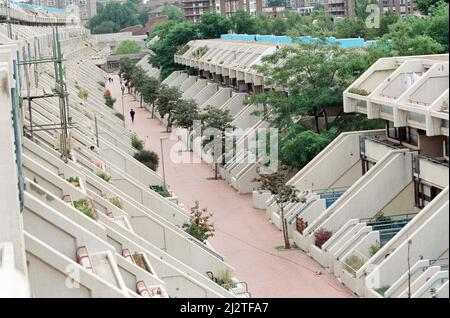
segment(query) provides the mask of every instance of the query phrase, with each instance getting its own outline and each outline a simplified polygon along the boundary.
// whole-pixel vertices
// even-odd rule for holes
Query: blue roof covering
[[[297,38],[293,38],[286,36],[264,35],[231,34],[223,34],[219,37],[224,40],[233,40],[270,43],[301,44],[312,44],[321,41],[319,38],[307,36]],[[350,48],[363,47],[373,45],[377,42],[375,41],[365,41],[364,38],[353,38],[337,39],[333,37],[329,37],[325,39],[328,45],[336,45],[342,48]]]
[[[57,8],[51,7],[42,7],[35,4],[29,4],[17,1],[11,0],[10,1],[10,2],[15,4],[16,5],[24,8],[33,10],[37,10],[48,13],[63,13],[65,12],[64,9]]]

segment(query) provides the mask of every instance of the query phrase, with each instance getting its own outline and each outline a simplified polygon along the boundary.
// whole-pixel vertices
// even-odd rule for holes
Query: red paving
[[[171,147],[178,142],[174,139],[164,140],[164,156],[166,180],[169,186],[179,198],[180,202],[189,208],[193,205],[194,200],[199,200],[201,207],[205,207],[213,213],[213,221],[216,229],[214,237],[208,240],[217,252],[224,256],[226,262],[234,268],[234,273],[237,278],[248,283],[249,289],[253,297],[353,297],[352,293],[312,259],[300,250],[278,251],[274,248],[283,244],[281,232],[265,218],[265,211],[252,208],[252,199],[250,194],[246,195],[239,194],[224,181],[207,179],[214,176],[213,170],[207,165],[203,163],[177,163],[170,159],[171,153],[176,156],[178,147]],[[170,136],[165,131],[165,127],[156,119],[151,119],[151,114],[143,108],[139,108],[139,102],[129,95],[125,93],[124,102],[126,125],[145,141],[145,147],[156,152],[160,156],[160,137]],[[106,83],[117,100],[115,107],[117,111],[122,112],[119,80],[115,75],[113,83]],[[129,112],[132,107],[136,112],[134,125],[131,122]],[[322,271],[322,275],[315,275],[318,270]],[[160,165],[158,172],[162,174]]]

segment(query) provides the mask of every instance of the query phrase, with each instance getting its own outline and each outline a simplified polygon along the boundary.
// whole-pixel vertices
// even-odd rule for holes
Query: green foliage
[[[414,0],[414,2],[419,10],[424,14],[428,14],[430,10],[432,10],[435,6],[440,4],[443,3],[449,3],[449,0]]]
[[[352,87],[347,91],[350,93],[357,94],[363,96],[368,96],[371,92],[365,89],[360,88],[356,87]]]
[[[163,15],[167,16],[169,20],[176,21],[183,21],[184,19],[181,9],[179,7],[172,5],[166,5],[168,6],[164,6],[163,10],[161,11],[161,15]]]
[[[384,297],[385,293],[390,287],[388,284],[387,286],[383,286],[379,288],[375,288],[374,290],[379,294]]]
[[[190,130],[192,127],[195,120],[199,120],[200,118],[199,110],[195,101],[191,99],[192,100],[182,100],[178,103],[177,107],[173,112],[173,124],[177,127],[184,128]]]
[[[146,150],[143,149],[134,155],[134,158],[142,163],[149,168],[155,172],[158,166],[159,158],[157,154],[155,152]]]
[[[354,276],[355,276],[357,271],[363,266],[365,262],[364,261],[362,258],[356,255],[351,255],[346,258],[344,262],[345,268],[348,272]]]
[[[157,99],[159,95],[160,83],[158,79],[151,77],[146,77],[141,88],[140,92],[143,98],[144,102],[150,104],[154,104]]]
[[[79,177],[68,177],[70,178],[66,179],[68,182],[75,186],[79,186],[80,184]]]
[[[232,279],[232,272],[227,267],[225,270],[219,271],[215,278],[216,283],[221,286],[228,290],[234,287],[235,285],[234,281]]]
[[[383,246],[383,244],[377,241],[369,247],[369,254],[371,257],[375,255]]]
[[[183,224],[183,228],[186,232],[202,242],[204,242],[210,237],[214,236],[214,226],[210,219],[212,217],[212,213],[208,213],[208,211],[206,208],[200,209],[199,202],[195,201],[190,213],[190,218],[189,223]]]
[[[123,209],[123,207],[122,203],[121,203],[119,198],[115,196],[116,197],[111,197],[108,199],[110,202],[111,203],[120,209]]]
[[[392,220],[392,218],[388,216],[385,216],[383,212],[378,212],[371,220],[371,222],[388,222]]]
[[[118,118],[122,120],[124,120],[124,118],[123,114],[115,112],[117,113],[113,114]]]
[[[182,55],[187,52],[190,48],[191,47],[187,44],[186,44],[183,46],[179,49],[178,49],[177,53],[178,55]]]
[[[167,85],[161,85],[158,95],[157,102],[157,109],[161,117],[165,117],[167,114],[167,119],[168,123],[167,127],[168,131],[171,128],[173,119],[173,114],[181,100],[182,95],[178,88],[174,87],[171,87]]]
[[[203,46],[202,46],[197,49],[192,53],[192,57],[196,59],[200,59],[203,55],[207,53],[208,49],[209,48],[205,45]]]
[[[144,147],[144,141],[138,138],[138,137],[134,132],[131,136],[131,143],[132,147],[139,151],[141,151]]]
[[[230,18],[231,24],[231,29],[232,29],[234,33],[241,34],[255,34],[257,33],[255,21],[253,17],[248,13],[245,11],[239,10]]]
[[[103,172],[99,172],[98,174],[97,172],[97,176],[98,176],[104,180],[104,181],[109,182],[110,182],[111,178],[111,176]]]
[[[162,186],[158,185],[151,185],[150,188],[151,189],[159,194],[164,197],[170,197],[171,195],[169,191]]]
[[[78,97],[83,100],[85,101],[87,100],[89,95],[88,91],[84,89],[80,89],[78,93]]]
[[[116,99],[112,97],[112,96],[109,90],[106,90],[104,94],[105,105],[111,108],[113,108],[114,104],[116,101]]]
[[[95,212],[89,203],[90,202],[86,199],[81,199],[73,202],[74,207],[80,211],[87,216],[94,220],[97,220],[97,216]]]
[[[139,53],[143,50],[142,49],[138,42],[130,40],[125,40],[127,41],[123,41],[117,50],[117,54],[130,54]]]
[[[201,22],[198,27],[201,37],[207,39],[215,38],[219,38],[221,34],[227,34],[231,26],[230,20],[215,12],[209,12],[211,13],[206,13],[201,16]]]
[[[119,67],[119,75],[127,82],[129,82],[131,80],[132,74],[133,74],[135,65],[134,64],[129,58],[123,58],[120,60]]]
[[[118,32],[121,29],[130,26],[139,24],[139,10],[138,6],[140,1],[134,0],[128,0],[122,4],[114,1],[110,1],[93,17],[88,22],[87,26],[93,34]]]

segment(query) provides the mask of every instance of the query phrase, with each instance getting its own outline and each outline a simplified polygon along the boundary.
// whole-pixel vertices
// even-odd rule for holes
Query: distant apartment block
[[[200,17],[205,13],[214,12],[216,7],[216,0],[182,0],[182,4],[181,9],[182,7],[183,14],[186,19],[191,21],[196,22],[200,21]]]

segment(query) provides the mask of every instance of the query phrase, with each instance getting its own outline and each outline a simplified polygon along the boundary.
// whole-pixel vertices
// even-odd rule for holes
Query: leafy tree
[[[245,11],[239,10],[230,18],[231,22],[231,27],[234,32],[238,34],[253,34],[257,33],[257,31],[255,27],[255,21],[251,15]]]
[[[284,214],[284,210],[287,205],[292,202],[300,202],[300,199],[298,197],[298,190],[293,186],[286,184],[287,180],[288,168],[283,164],[278,171],[274,173],[270,174],[260,174],[258,179],[261,183],[261,189],[269,191],[272,194],[275,201],[280,210],[280,214],[281,226],[286,249],[290,248],[289,238],[288,237],[287,222]]]
[[[112,97],[112,96],[109,90],[106,90],[104,93],[104,95],[105,105],[111,108],[113,108],[114,104],[116,101],[116,99]]]
[[[435,6],[441,3],[449,3],[449,0],[414,0],[414,2],[419,10],[424,14],[428,14],[430,9],[431,9]]]
[[[163,118],[167,115],[167,131],[169,132],[172,126],[174,110],[176,109],[180,102],[181,97],[181,93],[177,87],[171,87],[167,85],[163,84],[160,88],[158,95],[157,102],[157,109],[161,117]]]
[[[389,32],[389,26],[396,23],[399,19],[399,16],[392,10],[388,10],[387,12],[383,13],[380,19],[380,27],[378,31],[379,35],[379,36],[383,36],[385,34]]]
[[[141,93],[144,83],[147,81],[148,77],[142,67],[138,66],[134,66],[133,69],[129,83],[129,87],[133,89],[134,89],[135,94],[137,93]],[[142,107],[143,98],[142,94],[140,94],[140,107]]]
[[[159,25],[149,38],[153,38],[153,36],[157,35],[161,38],[149,48],[155,53],[149,57],[149,62],[155,67],[161,68],[161,79],[165,78],[175,70],[180,69],[179,65],[175,64],[173,57],[177,50],[189,41],[198,38],[197,25],[190,22],[185,22],[177,23],[173,21],[168,21]]]
[[[201,22],[198,27],[200,33],[202,37],[206,39],[215,38],[219,38],[221,34],[226,34],[229,30],[231,25],[230,20],[215,12],[207,13],[201,16]]]
[[[254,19],[255,23],[255,28],[258,32],[260,34],[272,34],[273,26],[273,20],[267,15],[262,13],[258,13]]]
[[[139,53],[143,50],[142,49],[138,42],[130,40],[125,40],[127,41],[123,41],[117,50],[117,54],[130,54]]]
[[[226,163],[224,155],[226,143],[226,130],[235,128],[231,123],[233,118],[230,114],[229,110],[223,110],[211,106],[207,106],[202,114],[200,119],[202,123],[202,131],[205,132],[209,129],[214,133],[208,138],[210,139],[205,140],[203,144],[204,148],[208,148],[213,149],[213,157],[215,165],[215,179],[218,179],[218,161],[222,156],[222,164]],[[222,151],[217,151],[218,148]]]
[[[195,200],[194,205],[191,209],[190,218],[189,223],[185,223],[182,227],[186,232],[202,242],[204,242],[210,237],[214,236],[214,224],[210,220],[212,213],[209,213],[206,208],[200,209],[199,202]]]
[[[284,18],[280,16],[278,16],[274,19],[272,27],[272,31],[271,33],[278,36],[283,35],[285,34],[288,26]]]
[[[449,46],[449,7],[448,3],[441,2],[432,9],[430,10],[431,14],[428,19],[428,23],[426,27],[426,34],[434,40],[442,45],[444,49],[443,52],[448,52]]]
[[[158,97],[159,93],[160,83],[158,79],[151,77],[146,77],[146,78],[141,89],[141,96],[143,97],[143,101],[148,104],[152,105],[152,118],[154,117],[155,103]]]
[[[130,93],[130,88],[129,84],[131,80],[135,65],[129,58],[123,58],[120,60],[119,67],[119,74],[124,80],[128,85],[128,93]]]
[[[192,100],[182,100],[178,103],[177,107],[173,112],[173,123],[176,127],[180,127],[186,129],[187,135],[187,147],[191,150],[189,143],[189,136],[193,129],[194,121],[199,120],[200,118],[199,110],[195,101],[191,99]]]
[[[349,18],[347,17],[337,23],[334,32],[334,36],[337,38],[351,38],[364,37],[366,33],[366,28],[364,20],[360,19]]]
[[[184,17],[180,8],[176,6],[172,5],[166,5],[161,12],[161,15],[163,15],[167,16],[169,20],[176,21],[180,22],[184,20]]]
[[[104,34],[117,32],[119,29],[119,27],[112,21],[102,21],[97,25],[91,28],[92,32],[92,34]]]
[[[125,27],[139,24],[139,18],[138,3],[141,1],[133,0],[127,0],[125,3],[121,4],[117,2],[113,1],[108,2],[97,14],[97,15],[90,19],[87,26],[91,29],[92,33],[101,33],[97,31],[109,30],[105,26],[111,27],[111,21],[113,24],[113,32],[117,32],[121,29]],[[101,29],[97,27],[102,26]]]

